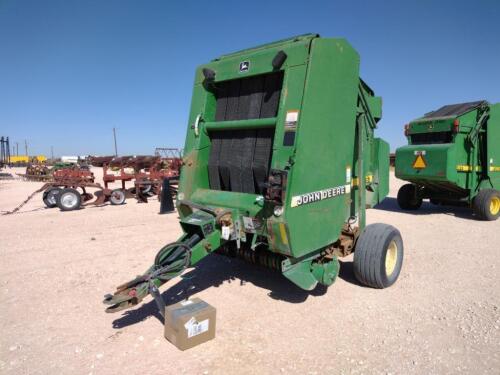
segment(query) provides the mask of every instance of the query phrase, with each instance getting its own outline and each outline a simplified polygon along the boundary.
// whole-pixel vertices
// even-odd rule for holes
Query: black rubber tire
[[[57,207],[57,195],[59,195],[62,190],[63,189],[56,187],[54,187],[47,190],[43,193],[43,201],[47,208],[53,208]]]
[[[116,189],[111,192],[109,199],[109,200],[112,205],[120,205],[124,204],[126,200],[126,196],[125,192],[121,189]]]
[[[75,210],[80,208],[81,204],[81,197],[80,193],[76,190],[72,188],[64,188],[61,192],[57,197],[57,205],[61,211],[70,211]],[[66,198],[70,196],[72,198]]]
[[[422,198],[417,197],[417,187],[412,184],[404,184],[399,190],[397,196],[397,202],[401,209],[406,210],[416,210],[420,208],[422,204]]]
[[[430,201],[431,204],[436,205],[440,205],[443,203],[440,200],[431,198]]]
[[[152,189],[152,184],[146,183],[141,186],[141,193],[145,194],[149,193]]]
[[[400,233],[395,227],[385,224],[377,223],[366,226],[357,241],[355,249],[353,266],[355,276],[359,282],[367,286],[380,289],[389,287],[398,279],[402,266],[404,254],[404,248],[402,238]],[[388,275],[387,262],[387,256],[391,256],[391,254],[397,254],[390,270]]]
[[[500,211],[494,212],[491,211],[492,205],[493,200],[500,200],[500,191],[492,189],[482,189],[476,196],[473,201],[473,210],[478,219],[486,221],[492,221],[497,220],[500,216]]]

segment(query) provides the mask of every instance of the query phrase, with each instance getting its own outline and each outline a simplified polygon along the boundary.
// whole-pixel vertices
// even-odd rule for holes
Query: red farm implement
[[[108,188],[111,183],[120,182],[121,188],[125,193],[127,197],[135,196],[139,202],[147,202],[148,197],[156,195],[160,196],[163,180],[168,179],[171,184],[177,184],[180,168],[182,161],[180,155],[180,151],[175,149],[169,149],[167,149],[172,151],[168,157],[163,157],[159,155],[153,156],[126,156],[118,157],[108,156],[91,158],[92,165],[103,169],[103,180],[105,188]],[[126,182],[134,182],[132,187],[126,187]]]

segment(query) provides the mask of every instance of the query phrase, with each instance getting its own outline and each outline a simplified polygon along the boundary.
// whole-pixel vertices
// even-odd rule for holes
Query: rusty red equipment
[[[99,183],[95,183],[93,173],[88,170],[74,168],[76,169],[65,169],[54,172],[54,181],[45,183],[42,187],[34,192],[18,206],[14,209],[3,214],[12,214],[18,211],[39,192],[43,192],[43,201],[47,208],[59,207],[63,211],[68,211],[75,210],[88,205],[101,205],[109,201],[113,205],[117,205],[124,204],[126,199],[124,191],[120,189],[113,189],[103,188]],[[93,193],[86,190],[88,189],[97,189]]]
[[[147,202],[148,197],[155,195],[161,196],[162,183],[164,179],[168,179],[171,185],[177,184],[178,182],[180,168],[182,164],[182,158],[178,157],[162,158],[158,156],[148,157],[142,160],[138,161],[138,165],[143,166],[135,175],[135,188],[136,198],[141,202]]]
[[[95,183],[95,178],[93,173],[89,170],[77,168],[71,168],[58,170],[54,172],[54,181],[45,184],[40,190],[44,191],[43,200],[48,209],[58,206],[62,211],[69,211],[77,209],[87,205],[101,205],[109,201],[111,204],[116,205],[124,204],[126,199],[125,192],[120,189],[116,189],[112,190],[106,187],[103,188],[99,183]],[[98,189],[93,193],[86,191],[89,189]]]
[[[163,157],[159,155],[151,156],[146,155],[113,157],[115,156],[94,157],[90,158],[90,162],[94,166],[103,168],[103,181],[106,189],[110,183],[121,181],[121,188],[128,197],[135,196],[141,202],[147,202],[148,197],[155,195],[160,196],[162,185],[162,181],[167,178],[173,184],[177,183],[180,169],[182,162],[180,150],[176,149],[164,149],[169,151],[168,157]],[[133,180],[134,186],[127,189],[125,183]],[[113,171],[116,173],[109,173]]]

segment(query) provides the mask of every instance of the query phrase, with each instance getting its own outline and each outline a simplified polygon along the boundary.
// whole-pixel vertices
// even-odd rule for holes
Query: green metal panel
[[[252,76],[268,73],[273,71],[271,61],[278,51],[282,50],[288,55],[283,68],[288,68],[306,63],[309,53],[310,38],[306,38],[292,43],[272,45],[266,48],[257,49],[254,53],[251,49],[247,52],[243,51],[236,55],[228,55],[212,62],[198,67],[196,74],[196,82],[201,84],[204,80],[204,76],[201,69],[205,68],[213,69],[216,71],[215,82]],[[239,66],[242,61],[250,61],[250,67],[248,71],[240,72]]]
[[[301,35],[295,36],[277,41],[250,48],[245,49],[235,52],[223,55],[213,60],[216,61],[236,56],[246,55],[253,54],[258,51],[265,49],[281,47],[288,47],[292,43],[296,43],[300,41],[305,41],[307,44],[312,39],[319,37],[319,35],[314,33],[309,33]]]
[[[451,131],[454,119],[445,118],[447,119],[431,120],[424,119],[422,120],[417,120],[410,123],[410,134],[419,134],[423,133],[436,132]]]
[[[335,241],[338,237],[343,224],[349,216],[350,194],[342,194],[333,199],[329,199],[292,208],[292,197],[332,188],[346,187],[346,168],[352,164],[355,139],[355,126],[359,76],[359,56],[345,40],[337,39],[315,39],[312,44],[303,102],[298,127],[293,167],[289,175],[289,184],[285,212],[285,217],[290,229],[290,240],[293,256],[299,257]]]
[[[487,138],[487,149],[488,173],[492,187],[495,189],[500,190],[500,103],[498,103],[490,106],[490,117],[488,121],[487,130],[488,137]]]
[[[455,144],[434,144],[432,145],[411,145],[398,148],[396,154],[396,177],[416,183],[427,180],[449,182],[456,184],[458,181],[456,166],[456,149]],[[419,155],[423,158],[427,166],[422,169],[417,169],[413,167],[416,160]]]
[[[369,104],[371,114],[377,121],[381,119],[382,117],[382,99],[381,97],[373,96],[367,96],[368,106]]]
[[[370,169],[372,172],[373,177],[369,180],[369,184],[367,194],[367,201],[370,207],[373,207],[383,201],[389,192],[389,158],[390,148],[388,143],[379,138],[375,138],[374,141],[373,154],[372,161],[373,165]],[[371,199],[368,199],[370,195],[371,190]]]

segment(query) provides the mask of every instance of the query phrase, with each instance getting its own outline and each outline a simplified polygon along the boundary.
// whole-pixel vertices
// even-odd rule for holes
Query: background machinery
[[[409,144],[398,149],[396,153],[396,176],[411,183],[402,186],[398,193],[398,202],[401,208],[407,210],[417,210],[421,205],[423,199],[429,199],[433,204],[468,206],[473,208],[476,217],[483,220],[496,220],[500,215],[500,103],[493,105],[483,101],[444,106],[406,125],[405,131]]]
[[[359,56],[346,40],[322,38],[315,34],[309,34],[222,56],[197,68],[178,193],[177,204],[183,234],[178,241],[161,249],[150,268],[141,276],[118,287],[114,295],[104,296],[110,313],[138,304],[147,294],[152,294],[161,309],[162,302],[158,287],[211,253],[240,257],[250,262],[276,270],[302,289],[311,290],[318,284],[331,285],[339,273],[339,258],[354,253],[354,273],[361,283],[376,288],[384,288],[393,284],[399,276],[403,258],[403,244],[399,231],[390,225],[380,224],[365,225],[365,209],[382,201],[388,192],[389,164],[389,145],[382,140],[374,137],[374,131],[381,116],[381,100],[359,76]]]
[[[135,196],[139,202],[147,202],[148,198],[154,195],[160,196],[163,180],[168,179],[171,185],[177,185],[182,160],[179,152],[174,154],[173,152],[167,157],[146,155],[140,156],[122,156],[118,157],[112,156],[94,157],[90,157],[91,165],[98,167],[102,167],[104,187],[107,189],[110,183],[120,182],[122,189],[128,197]],[[133,187],[126,188],[126,182],[133,182]]]

